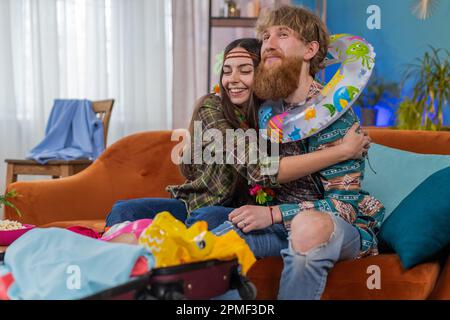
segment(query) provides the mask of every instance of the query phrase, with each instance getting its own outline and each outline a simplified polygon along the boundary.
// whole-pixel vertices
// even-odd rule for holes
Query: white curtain
[[[110,124],[108,144],[136,131],[168,129],[172,128],[172,27],[171,14],[172,4],[169,0],[0,0],[0,192],[4,191],[6,167],[3,160],[7,158],[21,158],[43,138],[46,122],[55,98],[85,98],[93,100],[112,98],[116,100]]]
[[[208,50],[208,24],[209,0],[173,0],[173,71],[173,128],[187,128],[192,115],[194,104],[198,98],[207,93],[207,72]]]

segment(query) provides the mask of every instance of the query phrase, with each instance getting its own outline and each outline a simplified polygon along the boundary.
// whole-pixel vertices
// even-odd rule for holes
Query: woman
[[[356,126],[343,138],[343,143],[323,151],[283,158],[276,164],[278,171],[271,175],[263,175],[262,170],[263,163],[250,164],[239,157],[235,149],[226,153],[238,158],[233,164],[181,164],[181,171],[187,180],[183,185],[167,187],[173,198],[169,199],[149,198],[118,201],[113,207],[107,218],[106,226],[110,227],[117,223],[145,218],[152,218],[161,211],[169,211],[178,219],[190,225],[199,220],[207,220],[209,229],[213,229],[228,219],[230,208],[236,208],[251,202],[248,185],[276,186],[314,173],[324,168],[348,159],[361,158],[369,142],[368,138],[356,132]],[[242,129],[257,128],[257,118],[256,111],[261,103],[252,92],[254,72],[260,61],[261,41],[251,38],[245,38],[234,41],[227,46],[224,52],[224,61],[220,77],[220,96],[216,94],[209,94],[200,99],[194,111],[189,131],[193,137],[196,120],[203,130],[216,128],[225,135],[226,129]],[[252,146],[245,145],[246,160]],[[204,141],[201,146],[202,151],[211,144]],[[190,163],[195,163],[192,155]],[[190,146],[194,150],[194,141]]]

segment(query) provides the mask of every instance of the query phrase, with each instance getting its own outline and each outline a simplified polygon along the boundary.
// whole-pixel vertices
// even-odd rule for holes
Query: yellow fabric
[[[242,273],[246,275],[251,266],[256,262],[256,259],[252,252],[245,241],[233,230],[231,230],[225,234],[218,237],[215,236],[217,239],[212,251],[207,257],[207,260],[213,259],[224,260],[230,260],[237,257],[238,261],[242,268]]]
[[[230,260],[237,258],[240,265],[245,275],[256,260],[250,249],[246,243],[234,230],[220,236],[216,236],[207,230],[207,223],[204,221],[197,222],[189,228],[175,218],[168,212],[163,212],[158,214],[149,227],[143,231],[139,239],[139,244],[144,246],[147,250],[153,254],[155,259],[157,268],[216,259],[219,260]]]

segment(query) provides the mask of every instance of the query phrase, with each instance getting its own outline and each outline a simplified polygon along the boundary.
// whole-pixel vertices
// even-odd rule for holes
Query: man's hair
[[[287,6],[281,6],[281,7],[267,11],[260,16],[257,22],[256,30],[259,38],[261,37],[264,31],[273,26],[283,26],[288,27],[297,33],[301,41],[308,43],[316,40],[319,44],[319,49],[315,56],[310,61],[310,75],[314,77],[318,71],[324,68],[323,63],[327,53],[330,40],[326,26],[319,17],[307,9],[299,7]]]

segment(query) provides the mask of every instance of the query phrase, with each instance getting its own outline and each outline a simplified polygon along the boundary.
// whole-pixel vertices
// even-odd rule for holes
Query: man
[[[384,214],[384,209],[381,203],[361,190],[361,181],[364,170],[364,160],[350,160],[322,170],[316,176],[309,176],[282,185],[276,191],[276,199],[280,206],[272,207],[244,206],[233,211],[229,217],[231,223],[226,223],[213,231],[219,235],[234,228],[247,242],[257,257],[278,255],[280,251],[284,261],[284,267],[280,282],[279,299],[320,299],[325,287],[328,273],[337,261],[377,254],[376,235]],[[277,105],[280,111],[287,111],[302,105],[321,92],[322,86],[314,80],[314,76],[322,67],[328,49],[329,37],[325,26],[317,16],[302,8],[285,6],[269,12],[258,20],[257,31],[263,43],[261,52],[262,60],[255,74],[255,92],[261,99],[272,100],[271,104]],[[350,108],[335,122],[324,130],[304,141],[287,143],[280,146],[280,157],[313,152],[339,143],[345,134],[359,120]]]

